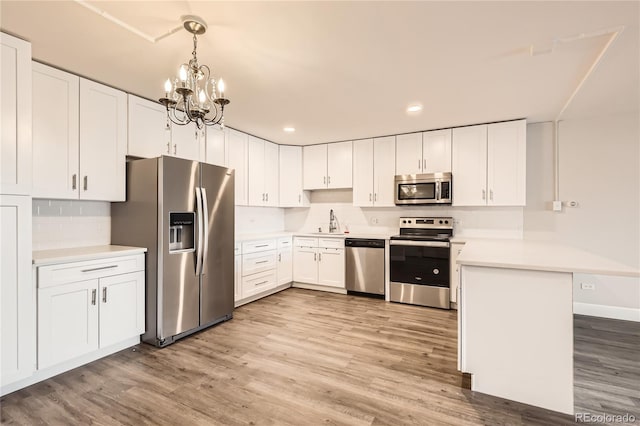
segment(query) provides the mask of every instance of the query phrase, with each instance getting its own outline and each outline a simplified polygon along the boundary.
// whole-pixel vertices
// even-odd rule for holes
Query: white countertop
[[[35,251],[32,252],[32,263],[37,266],[52,264],[89,260],[99,258],[123,256],[133,254],[143,253],[148,250],[145,248],[124,246],[112,245],[105,245],[101,246],[80,247],[59,249]]]
[[[389,239],[392,234],[370,233],[334,233],[300,232],[283,231],[281,232],[260,233],[250,234],[239,234],[235,236],[235,241],[239,242],[255,240],[273,239],[281,237],[297,236],[301,237],[324,238],[355,238],[378,239]]]
[[[558,243],[523,240],[510,240],[468,239],[457,259],[458,264],[463,265],[547,271],[640,277],[640,271],[618,262],[572,247]]]

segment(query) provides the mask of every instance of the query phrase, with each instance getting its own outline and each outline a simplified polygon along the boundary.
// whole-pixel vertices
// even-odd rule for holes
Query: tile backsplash
[[[70,200],[33,199],[32,205],[33,211],[33,250],[42,250],[110,244],[111,238],[110,202]]]

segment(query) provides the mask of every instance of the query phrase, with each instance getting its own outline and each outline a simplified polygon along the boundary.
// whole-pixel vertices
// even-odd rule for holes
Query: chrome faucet
[[[333,210],[331,208],[330,212],[329,227],[329,233],[332,233],[337,231],[338,229],[338,221],[336,216],[335,215]]]

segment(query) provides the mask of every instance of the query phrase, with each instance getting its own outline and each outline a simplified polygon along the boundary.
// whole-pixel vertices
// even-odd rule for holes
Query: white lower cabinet
[[[295,282],[339,288],[345,288],[345,265],[344,240],[340,238],[319,238],[297,237],[294,240],[293,263],[293,278]]]
[[[242,255],[235,255],[234,288],[234,301],[237,302],[242,298]]]
[[[451,243],[450,250],[450,302],[458,303],[458,291],[460,280],[460,267],[456,263],[458,256],[462,250],[465,243]]]
[[[241,244],[236,243],[236,294],[235,301],[237,305],[249,302],[258,298],[266,296],[276,291],[278,287],[292,282],[292,258],[291,251],[292,241],[291,236],[271,239],[246,241]]]
[[[103,349],[141,335],[145,330],[145,287],[144,254],[134,255],[57,264],[38,267],[38,366],[39,370],[66,362],[98,350]]]
[[[293,264],[292,241],[292,237],[287,237],[278,239],[277,264],[277,281],[278,285],[282,285],[287,284],[293,281]]]

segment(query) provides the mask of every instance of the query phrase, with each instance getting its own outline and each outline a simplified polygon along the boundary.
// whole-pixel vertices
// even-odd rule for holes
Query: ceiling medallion
[[[165,97],[158,99],[160,103],[166,107],[168,120],[177,125],[186,125],[194,121],[198,129],[202,129],[204,125],[211,126],[217,124],[224,126],[224,107],[231,102],[225,97],[225,85],[222,79],[216,81],[211,75],[210,68],[206,65],[199,65],[196,54],[197,46],[197,36],[205,33],[207,28],[205,21],[199,17],[191,15],[182,16],[184,28],[193,35],[193,46],[192,57],[189,62],[181,65],[179,69],[178,77],[172,81],[168,78],[165,83]]]

